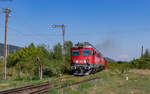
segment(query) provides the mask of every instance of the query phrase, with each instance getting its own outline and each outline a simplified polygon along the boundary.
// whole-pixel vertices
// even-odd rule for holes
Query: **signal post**
[[[55,28],[59,27],[62,28],[62,37],[63,39],[62,38],[63,42],[62,53],[62,58],[64,66],[65,64],[65,30],[66,26],[63,24],[61,25],[54,25],[51,27]]]

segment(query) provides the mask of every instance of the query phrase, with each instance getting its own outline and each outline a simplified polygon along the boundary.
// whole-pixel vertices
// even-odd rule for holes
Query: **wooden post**
[[[38,72],[39,74],[38,73],[39,80],[42,80],[43,76],[42,65],[40,62],[40,59],[37,55],[36,59],[39,64]]]
[[[5,14],[6,12],[5,19],[5,33],[4,46],[4,62],[3,75],[3,79],[6,80],[7,73],[6,75],[7,71],[7,26],[9,14],[11,11],[10,9],[6,8],[4,10]]]
[[[39,78],[41,81],[43,77],[42,78],[43,74],[42,69],[42,65],[40,63],[39,69],[40,67],[39,73],[40,71]]]

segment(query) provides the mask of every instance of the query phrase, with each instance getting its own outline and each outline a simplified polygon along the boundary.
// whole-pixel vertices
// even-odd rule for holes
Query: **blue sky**
[[[13,0],[10,2],[0,1],[0,8],[8,7],[12,9],[11,15],[13,15],[9,18],[8,25],[8,44],[11,44],[19,46],[24,46],[28,45],[32,42],[36,44],[36,45],[41,44],[45,44],[51,47],[59,42],[62,42],[62,32],[60,32],[60,29],[52,29],[48,30],[49,24],[63,24],[67,25],[65,38],[72,41],[75,43],[82,41],[87,41],[96,46],[104,55],[112,58],[116,60],[130,60],[139,57],[141,50],[141,46],[144,45],[144,48],[150,48],[150,42],[149,44],[150,36],[149,38],[150,32],[150,0]],[[4,42],[4,14],[0,9],[0,42]]]

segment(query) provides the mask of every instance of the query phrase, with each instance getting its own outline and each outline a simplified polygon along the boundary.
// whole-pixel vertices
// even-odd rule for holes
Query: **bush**
[[[119,64],[116,62],[109,62],[108,67],[107,65],[107,69],[111,70],[111,71],[116,73],[119,74],[123,74],[128,72],[130,68],[130,64],[127,62],[119,63]]]
[[[150,69],[150,58],[142,58],[140,59],[136,59],[132,61],[131,62],[131,66],[132,68],[143,69]]]
[[[1,74],[2,76],[3,74],[3,59],[0,59],[0,78],[1,80],[2,78]]]

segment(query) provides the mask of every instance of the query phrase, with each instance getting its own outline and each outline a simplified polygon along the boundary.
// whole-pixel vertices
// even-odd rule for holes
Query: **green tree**
[[[38,75],[38,69],[39,63],[41,63],[43,67],[43,75],[46,76],[51,76],[61,74],[59,73],[69,72],[70,68],[70,50],[73,44],[71,41],[66,41],[68,42],[65,42],[66,53],[65,57],[66,61],[65,64],[66,66],[64,68],[62,61],[62,47],[60,43],[56,44],[53,48],[53,50],[49,50],[45,45],[41,45],[35,46],[32,42],[30,45],[20,49],[14,53],[8,55],[7,60],[7,66],[10,71],[8,71],[10,76],[15,75],[17,75],[17,77],[22,78],[28,77],[31,78]],[[40,62],[37,62],[37,58],[36,60],[37,55],[40,59]]]
[[[57,59],[61,59],[62,57],[62,47],[60,43],[57,44],[53,47],[54,53],[55,58]]]
[[[150,57],[148,49],[146,49],[145,52],[141,58],[132,60],[131,62],[131,66],[132,68],[145,69],[150,69]]]
[[[65,50],[66,54],[70,54],[71,49],[73,45],[74,44],[70,41],[66,41],[65,44]]]
[[[65,53],[66,51],[65,58],[66,62],[65,63],[65,68],[64,72],[69,73],[70,72],[70,68],[71,54],[71,49],[73,45],[74,44],[70,41],[66,41],[65,44]]]
[[[150,56],[149,57],[149,53],[148,49],[146,49],[144,54],[143,57],[145,58],[149,58]]]

